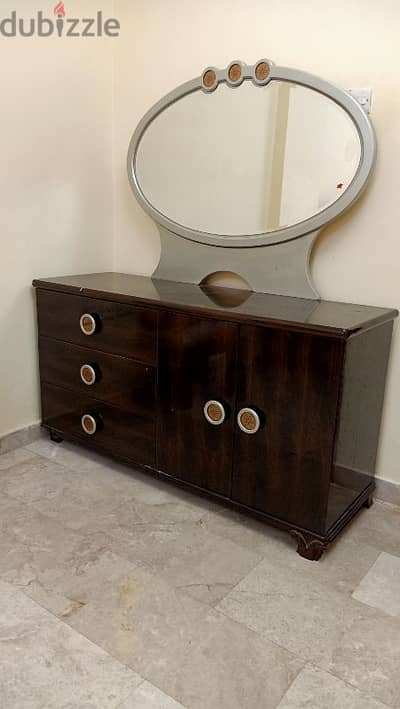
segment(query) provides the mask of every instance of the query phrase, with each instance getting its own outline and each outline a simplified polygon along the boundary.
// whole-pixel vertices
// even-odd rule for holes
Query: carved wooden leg
[[[62,443],[63,442],[63,438],[57,433],[53,431],[50,431],[50,437],[52,441],[58,444]]]
[[[368,509],[372,506],[374,502],[373,495],[371,494],[364,503],[364,505],[362,505]]]
[[[298,542],[297,553],[304,558],[314,561],[318,561],[321,557],[326,548],[327,544],[320,540],[296,530],[292,530],[290,533]]]

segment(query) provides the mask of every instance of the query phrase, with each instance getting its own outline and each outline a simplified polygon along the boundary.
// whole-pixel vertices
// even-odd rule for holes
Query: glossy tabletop
[[[302,331],[319,332],[329,335],[347,337],[358,331],[367,329],[396,318],[399,312],[395,309],[328,301],[319,301],[226,288],[160,280],[144,276],[107,272],[101,273],[59,277],[34,280],[33,285],[38,288],[66,293],[84,295],[126,303],[172,309],[178,312],[183,311],[235,322],[251,321],[275,327],[289,326],[293,329]]]

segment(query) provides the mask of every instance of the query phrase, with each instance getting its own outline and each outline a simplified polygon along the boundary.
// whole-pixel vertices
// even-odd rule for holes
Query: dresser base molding
[[[172,476],[158,469],[145,465],[139,464],[127,457],[105,449],[92,439],[82,439],[69,433],[61,432],[42,423],[42,428],[48,431],[53,442],[60,443],[65,440],[85,447],[89,447],[111,458],[132,468],[132,474],[136,470],[149,474],[204,498],[218,502],[223,506],[245,514],[250,517],[261,521],[290,534],[297,541],[297,553],[306,560],[318,561],[329,546],[336,538],[343,529],[363,507],[371,507],[373,499],[374,484],[369,485],[347,510],[332,528],[327,531],[326,535],[320,535],[289,523],[262,512],[246,506],[236,501]]]

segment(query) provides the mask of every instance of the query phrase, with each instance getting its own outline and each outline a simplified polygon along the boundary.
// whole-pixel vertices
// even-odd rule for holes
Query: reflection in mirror
[[[287,82],[275,80],[261,88],[248,81],[235,90],[222,83],[212,94],[198,90],[180,99],[159,114],[146,129],[139,143],[136,156],[136,173],[139,186],[148,202],[157,210],[171,220],[188,228],[213,234],[239,235],[268,233],[304,221],[334,203],[349,186],[357,171],[361,157],[361,144],[357,128],[347,112],[331,99],[315,90]]]

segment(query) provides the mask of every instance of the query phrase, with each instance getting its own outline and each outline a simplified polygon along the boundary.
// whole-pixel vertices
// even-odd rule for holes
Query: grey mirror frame
[[[232,61],[226,69],[208,67],[201,76],[184,83],[166,95],[147,112],[138,125],[131,140],[128,153],[128,176],[133,193],[143,208],[158,225],[169,232],[194,242],[209,246],[231,248],[243,248],[269,246],[297,239],[319,231],[351,207],[363,191],[373,168],[376,158],[376,141],[374,129],[367,115],[357,101],[347,92],[314,75],[295,69],[277,66],[267,59],[261,59],[254,65],[248,65],[238,60]],[[170,219],[155,208],[147,199],[141,189],[136,172],[136,157],[141,138],[150,124],[168,107],[185,96],[199,90],[208,92],[218,90],[219,84],[226,83],[234,90],[239,90],[242,82],[250,79],[257,86],[264,86],[270,82],[276,80],[295,83],[314,90],[331,99],[346,111],[355,124],[360,139],[361,149],[360,161],[356,174],[348,187],[336,201],[320,212],[305,220],[294,225],[268,233],[233,236],[229,235],[208,233],[188,228]],[[262,62],[268,62],[270,69],[269,77],[261,82],[256,77],[256,68]],[[228,73],[232,64],[240,64],[242,71],[242,78],[235,82],[231,81]],[[203,77],[208,70],[215,72],[216,82],[209,88],[204,88]]]

